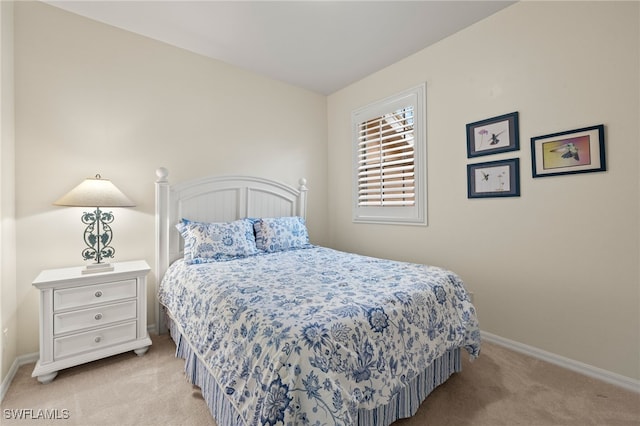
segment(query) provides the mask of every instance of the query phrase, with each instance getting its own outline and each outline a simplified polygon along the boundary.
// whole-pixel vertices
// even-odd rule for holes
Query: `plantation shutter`
[[[359,123],[358,128],[358,196],[358,206],[415,206],[415,164],[413,106],[409,106],[402,109]]]
[[[426,225],[426,187],[426,114],[425,109],[426,85],[422,84],[397,94],[357,109],[352,112],[352,161],[353,167],[352,182],[353,200],[352,209],[354,222],[422,225]]]

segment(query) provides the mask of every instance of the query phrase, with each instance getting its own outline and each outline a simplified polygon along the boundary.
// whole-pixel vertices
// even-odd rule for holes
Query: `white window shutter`
[[[354,222],[426,224],[426,169],[425,86],[424,84],[355,111],[352,114],[354,154]]]

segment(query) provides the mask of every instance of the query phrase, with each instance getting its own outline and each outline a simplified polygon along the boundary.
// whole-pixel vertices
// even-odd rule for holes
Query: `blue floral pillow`
[[[175,226],[184,239],[184,261],[189,264],[197,264],[230,260],[253,255],[259,252],[256,246],[253,227],[253,222],[246,219],[223,223],[213,223],[195,222],[184,219]]]
[[[309,237],[305,222],[302,217],[292,217],[263,218],[256,221],[254,225],[257,249],[267,252],[272,252],[313,247],[309,242]]]

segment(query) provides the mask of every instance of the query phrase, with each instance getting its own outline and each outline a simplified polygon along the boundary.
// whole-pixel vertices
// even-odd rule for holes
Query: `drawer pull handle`
[[[100,297],[103,295],[102,291],[99,290],[95,292],[95,297],[99,298]]]
[[[102,339],[100,336],[96,336],[98,337],[95,337],[94,341],[96,342],[94,343],[99,343]]]
[[[94,316],[95,320],[99,320],[102,319],[103,315],[100,313],[98,313]]]

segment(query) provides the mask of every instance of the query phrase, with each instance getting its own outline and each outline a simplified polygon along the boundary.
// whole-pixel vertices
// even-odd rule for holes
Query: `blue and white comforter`
[[[320,247],[313,248],[258,255],[232,261],[195,265],[177,261],[169,269],[159,290],[159,299],[214,377],[246,424],[325,424],[348,425],[354,423],[359,408],[369,409],[386,404],[408,381],[425,370],[432,361],[452,348],[465,347],[472,357],[479,356],[480,336],[475,310],[460,279],[451,272],[435,267],[371,258]]]

